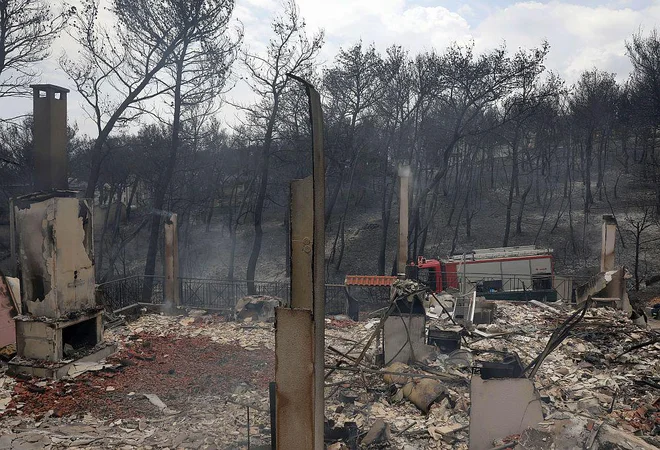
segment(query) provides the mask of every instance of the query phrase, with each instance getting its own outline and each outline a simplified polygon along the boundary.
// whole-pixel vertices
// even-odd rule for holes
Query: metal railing
[[[248,295],[248,282],[240,280],[218,280],[182,277],[180,280],[180,302],[182,306],[192,307],[206,309],[228,310],[233,309],[239,299]],[[272,282],[254,281],[255,295],[262,295],[276,297],[280,298],[285,304],[289,304],[289,282]]]
[[[97,293],[102,303],[109,309],[114,311],[142,302],[145,275],[136,275],[120,279],[113,280],[97,285]],[[152,276],[153,284],[152,293],[150,303],[155,304],[162,304],[164,301],[163,276]]]
[[[582,277],[555,275],[504,275],[503,277],[481,274],[467,274],[465,283],[462,282],[462,274],[459,274],[458,279],[460,288],[465,290],[465,294],[469,294],[476,290],[477,285],[484,282],[502,280],[502,290],[507,291],[533,290],[535,286],[533,282],[534,279],[547,277],[550,283],[546,289],[553,290],[557,293],[557,299],[566,302],[570,302],[574,300],[576,290],[580,284],[590,279]]]
[[[185,307],[226,311],[232,311],[239,300],[248,295],[248,282],[244,280],[224,280],[180,277],[180,305]],[[385,307],[389,304],[390,286],[351,286],[347,289],[343,284],[327,284],[325,289],[326,315],[349,314],[349,304],[357,305],[360,311],[372,311]],[[97,292],[100,300],[109,310],[114,311],[143,302],[144,275],[137,275],[101,283],[97,287]],[[256,295],[262,295],[276,297],[282,300],[283,304],[290,304],[290,286],[288,281],[254,281]],[[153,289],[150,304],[164,304],[164,276],[153,276]],[[527,289],[531,288],[529,277],[506,277],[501,279],[503,290],[521,289],[523,278]],[[491,276],[478,277],[468,277],[468,282],[462,285],[467,289],[466,294],[472,294],[477,283],[497,279]],[[561,280],[572,284],[572,280]],[[559,290],[559,282],[555,288]]]
[[[374,311],[388,306],[390,301],[390,286],[359,286],[350,286],[348,291],[351,298],[358,303],[360,311]]]
[[[248,282],[244,280],[223,280],[180,277],[180,305],[185,307],[226,311],[233,310],[238,300],[248,295]],[[144,281],[144,275],[136,275],[99,284],[96,289],[100,299],[107,308],[113,311],[143,302],[142,297]],[[386,306],[389,300],[389,287],[363,287],[359,286],[350,288],[350,297],[359,304],[359,310],[368,311]],[[326,315],[348,314],[349,298],[346,294],[346,287],[342,284],[326,284],[325,291]],[[288,281],[254,281],[256,294],[280,298],[284,304],[290,304],[290,286]],[[163,276],[154,276],[151,304],[164,304]]]
[[[459,290],[464,294],[471,294],[481,283],[493,281],[501,281],[501,289],[504,291],[529,290],[533,289],[535,279],[547,278],[548,283],[549,281],[548,289],[552,289],[552,275],[544,275],[534,276],[526,274],[518,275],[495,275],[489,274],[467,273],[463,279],[463,274],[453,274],[457,279]]]
[[[348,300],[345,293],[345,286],[340,284],[326,284],[325,289],[325,311],[326,315],[332,315],[347,314]]]

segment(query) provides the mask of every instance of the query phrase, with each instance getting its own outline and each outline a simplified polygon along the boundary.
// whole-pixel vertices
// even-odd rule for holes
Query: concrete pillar
[[[409,204],[409,190],[410,166],[400,166],[399,169],[399,230],[398,241],[397,264],[397,272],[399,276],[405,275],[405,270],[408,260]]]
[[[313,254],[312,250],[313,240],[313,181],[311,176],[301,180],[296,180],[291,183],[290,226],[290,240],[291,304],[291,308],[313,309],[313,276],[312,272],[313,262]]]
[[[165,280],[164,286],[165,304],[171,306],[180,306],[179,273],[178,243],[177,226],[177,214],[172,213],[164,222],[165,258],[164,264]]]
[[[315,410],[315,323],[313,313],[314,302],[313,293],[314,282],[313,275],[313,201],[312,176],[291,182],[290,224],[291,272],[291,307],[276,308],[276,343],[276,448],[314,448],[315,436],[314,418]]]
[[[615,269],[615,248],[617,224],[614,215],[603,215],[602,232],[601,263],[600,271],[605,272],[610,271]]]
[[[50,84],[36,84],[31,86],[33,90],[34,144],[34,179],[35,191],[62,190],[68,189],[66,148],[67,144],[67,94],[70,90]]]
[[[313,310],[315,339],[314,364],[315,377],[314,384],[314,450],[324,450],[324,431],[325,397],[324,393],[325,357],[325,216],[325,164],[323,144],[323,118],[319,93],[311,85],[307,84],[306,91],[309,98],[312,128],[313,148],[313,190],[314,212],[313,247],[313,293],[314,303]]]
[[[276,358],[275,370],[276,388],[276,449],[290,449],[294,448],[320,450],[324,449],[324,358],[325,350],[324,331],[325,309],[325,235],[324,214],[325,178],[323,144],[323,128],[320,95],[307,81],[288,75],[305,85],[310,104],[313,145],[313,175],[291,183],[290,238],[291,266],[291,304],[287,307],[276,308],[275,350]]]

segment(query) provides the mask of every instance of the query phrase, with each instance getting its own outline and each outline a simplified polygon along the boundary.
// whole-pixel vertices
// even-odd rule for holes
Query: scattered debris
[[[248,322],[271,322],[275,320],[275,308],[281,306],[282,303],[280,299],[268,296],[247,296],[238,300],[235,307],[235,317],[237,321]]]
[[[160,410],[163,410],[167,408],[166,404],[163,403],[157,395],[153,394],[143,394],[150,402]]]
[[[0,374],[0,439],[19,443],[38,438],[32,430],[40,430],[38,446],[90,446],[99,448],[198,447],[240,448],[245,446],[248,405],[250,409],[250,434],[253,447],[270,443],[270,419],[267,387],[273,376],[274,332],[271,324],[234,322],[213,314],[178,316],[146,314],[136,320],[107,331],[104,339],[119,343],[119,352],[105,363],[61,381],[15,378]],[[511,362],[502,355],[516,353],[524,370],[555,340],[549,339],[573,314],[562,304],[553,304],[559,314],[531,304],[499,302],[492,323],[464,330],[460,348],[449,354],[431,353],[422,361],[393,363],[385,368],[377,363],[383,344],[380,318],[358,323],[339,317],[326,319],[326,352],[326,442],[330,448],[354,449],[360,434],[363,447],[370,429],[382,440],[371,447],[414,449],[468,449],[471,409],[478,413],[480,404],[470,397],[471,377],[487,385],[511,381],[498,379],[482,380],[472,373],[472,366]],[[625,312],[607,308],[590,308],[546,357],[533,379],[538,395],[530,405],[545,416],[514,432],[501,429],[490,436],[489,448],[516,443],[518,448],[564,448],[561,443],[578,436],[579,447],[593,438],[592,450],[616,441],[611,429],[634,442],[657,447],[660,421],[660,378],[660,344],[654,331],[636,327]],[[449,329],[455,326],[444,311],[439,318],[426,317],[430,328]],[[157,405],[139,393],[149,393],[161,402]],[[573,435],[561,423],[581,428]],[[519,378],[512,383],[532,383],[531,379]],[[167,411],[181,411],[168,416]]]
[[[437,380],[427,379],[418,379],[406,385],[407,386],[413,385],[412,386],[409,393],[405,396],[426,415],[429,411],[431,405],[437,401],[448,397],[447,391],[441,382]],[[404,385],[404,391],[407,389]]]
[[[12,359],[16,354],[16,347],[15,343],[13,343],[0,348],[0,359],[4,361],[8,361]]]
[[[69,369],[67,373],[67,378],[75,378],[84,373],[89,372],[99,371],[104,369],[108,367],[112,367],[114,365],[108,363],[100,362],[88,362],[80,361],[72,364]]]
[[[437,347],[441,353],[445,353],[448,354],[460,349],[461,345],[462,327],[453,326],[441,330],[433,328],[428,331],[428,344]]]
[[[548,450],[566,448],[607,449],[629,449],[650,450],[658,447],[630,433],[616,428],[602,421],[596,422],[587,418],[574,415],[569,415],[558,413],[551,418],[523,432],[520,437],[521,448],[528,449]]]
[[[345,450],[357,450],[358,445],[359,430],[355,422],[347,422],[342,426],[335,426],[334,421],[326,421],[324,425],[324,441],[327,443],[334,443],[327,447],[328,449]]]
[[[191,317],[201,317],[207,314],[207,311],[198,309],[190,309],[192,310],[188,311],[188,316]]]
[[[391,433],[389,425],[385,423],[382,419],[377,419],[375,423],[371,427],[366,435],[362,440],[361,444],[365,446],[369,446],[373,444],[380,444],[385,443],[389,441],[391,437]]]
[[[169,415],[178,414],[178,411],[175,411],[168,408],[166,404],[162,402],[162,401],[157,395],[153,394],[143,394],[145,398],[149,399],[149,402],[158,408],[162,413]]]
[[[530,300],[529,303],[530,304],[544,309],[555,314],[559,314],[562,312],[557,309],[545,303],[537,301],[538,300]]]

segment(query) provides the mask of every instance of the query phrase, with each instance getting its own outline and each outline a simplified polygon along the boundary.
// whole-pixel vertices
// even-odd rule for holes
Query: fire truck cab
[[[406,270],[406,278],[415,279],[427,285],[435,292],[450,289],[475,288],[478,292],[552,290],[553,284],[553,261],[551,249],[538,249],[533,246],[481,249],[460,255],[453,255],[445,260],[427,259],[421,256],[416,261],[409,264]]]

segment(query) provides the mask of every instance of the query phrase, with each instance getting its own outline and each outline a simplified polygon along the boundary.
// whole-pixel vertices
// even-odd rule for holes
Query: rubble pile
[[[469,326],[462,348],[448,355],[437,352],[414,366],[399,365],[387,367],[379,372],[395,371],[437,377],[436,383],[441,383],[448,395],[433,403],[426,414],[407,399],[405,389],[409,379],[377,375],[365,364],[357,365],[354,371],[338,370],[325,380],[331,388],[327,411],[328,416],[337,424],[354,422],[365,432],[380,419],[391,427],[389,446],[393,448],[468,448],[470,393],[470,368],[476,360],[494,360],[504,353],[516,352],[525,368],[543,351],[551,334],[571,313],[572,309],[564,305],[543,308],[530,304],[498,302],[496,318],[490,325]],[[660,342],[655,332],[637,327],[629,319],[626,313],[608,308],[590,308],[564,341],[542,362],[534,380],[541,397],[546,422],[556,420],[586,420],[590,425],[605,424],[623,432],[638,435],[653,445],[660,445]],[[355,360],[362,348],[350,351],[351,345],[344,343],[336,350],[347,353],[343,361]],[[454,325],[446,318],[432,320],[430,325],[447,328]],[[373,321],[366,324],[356,324],[354,333],[361,334],[363,328],[375,326]],[[342,358],[335,353],[326,363],[336,365]],[[369,354],[374,359],[377,352],[374,345]],[[642,348],[634,349],[639,343],[649,343]],[[516,448],[550,448],[550,447],[520,447]]]
[[[252,447],[270,443],[268,384],[274,377],[274,336],[272,323],[255,321],[239,322],[194,310],[183,316],[145,314],[133,322],[106,331],[106,340],[118,343],[120,352],[100,364],[83,365],[61,382],[0,375],[0,438],[0,448],[61,448],[65,447],[128,448],[247,448],[248,434]],[[524,368],[545,349],[549,337],[574,311],[566,305],[554,304],[549,308],[532,304],[498,302],[494,320],[488,325],[466,325],[460,334],[460,348],[449,353],[430,347],[427,356],[418,362],[395,362],[382,367],[380,317],[355,323],[345,316],[326,317],[326,436],[339,436],[328,448],[347,449],[347,435],[362,448],[433,449],[468,449],[470,428],[470,385],[473,367],[481,361],[497,360],[504,353],[517,353]],[[542,401],[544,423],[519,435],[503,436],[493,445],[517,442],[517,448],[560,449],[569,440],[601,443],[591,448],[616,448],[614,440],[635,442],[634,448],[658,446],[660,430],[660,346],[656,332],[635,326],[625,313],[607,308],[590,308],[565,339],[541,364],[533,380]],[[457,329],[457,325],[443,313],[430,318],[428,325],[440,329]]]
[[[656,383],[660,372],[660,340],[655,332],[642,329],[634,325],[624,312],[607,308],[592,308],[558,349],[546,358],[536,377],[536,385],[542,396],[547,396],[546,417],[559,410],[608,421],[626,431],[660,436],[660,414],[656,411],[660,401],[660,385]],[[483,339],[471,345],[474,354],[481,350],[516,351],[524,362],[529,362],[542,351],[558,317],[525,305],[503,305],[500,309],[501,315],[494,324],[484,327],[488,333],[510,333],[497,338]],[[638,343],[657,341],[635,351],[625,352]]]
[[[250,406],[250,424],[253,443],[269,439],[268,384],[274,377],[274,339],[271,324],[257,324],[247,327],[201,311],[193,311],[187,316],[144,315],[132,323],[106,331],[106,339],[118,343],[120,350],[101,364],[84,365],[78,372],[60,381],[0,376],[0,404],[7,405],[0,417],[0,448],[46,448],[51,445],[59,447],[140,448],[151,446],[155,448],[240,448],[247,439],[247,407]]]
[[[142,333],[131,336],[133,340],[125,343],[125,349],[107,360],[109,367],[80,375],[73,380],[60,382],[46,381],[33,382],[29,380],[19,382],[14,391],[17,395],[13,402],[23,405],[23,413],[41,415],[53,408],[55,415],[61,417],[80,412],[92,412],[102,418],[124,418],[158,415],[160,407],[145,400],[145,395],[158,395],[174,410],[185,410],[188,397],[228,392],[236,382],[245,381],[258,388],[265,390],[273,376],[274,359],[271,352],[265,350],[247,351],[235,345],[214,343],[205,338],[193,337],[173,338],[169,336],[160,337]],[[16,412],[10,403],[7,413]]]
[[[0,414],[3,414],[8,406],[12,399],[12,394],[14,390],[14,386],[16,383],[14,378],[6,376],[3,374],[0,378]]]
[[[182,448],[238,448],[246,448],[247,436],[247,411],[244,406],[218,401],[217,397],[201,397],[196,399],[187,412],[155,418],[111,419],[100,419],[90,413],[59,418],[47,415],[38,419],[28,416],[3,418],[0,433],[0,448],[5,449],[92,448],[117,449]],[[250,410],[251,440],[254,445],[265,442],[263,436],[269,436],[269,414],[256,410]]]
[[[216,343],[237,345],[246,350],[256,350],[262,348],[274,351],[275,345],[273,329],[273,325],[266,323],[242,323],[231,321],[220,315],[210,315],[202,310],[191,310],[187,316],[171,316],[160,314],[146,314],[141,316],[135,321],[130,323],[125,327],[116,328],[108,331],[109,338],[124,342],[127,336],[145,333],[161,337],[173,335],[180,337],[205,337]]]

